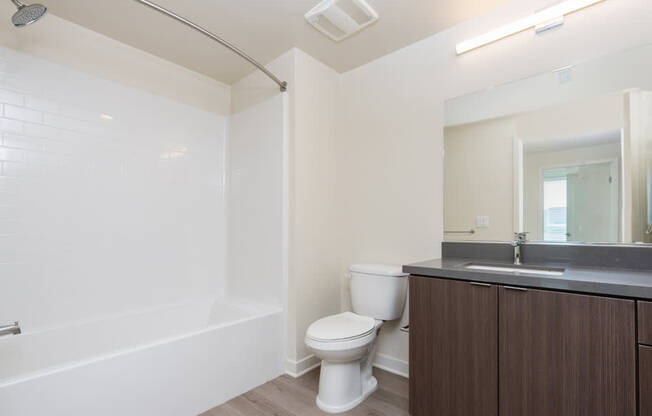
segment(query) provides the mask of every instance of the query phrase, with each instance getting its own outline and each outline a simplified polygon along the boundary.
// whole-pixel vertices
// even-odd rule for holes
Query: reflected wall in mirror
[[[621,243],[652,243],[652,44],[629,50],[451,100],[446,103],[444,206],[446,240],[489,240],[512,241],[514,232],[529,232],[529,240],[552,242]]]

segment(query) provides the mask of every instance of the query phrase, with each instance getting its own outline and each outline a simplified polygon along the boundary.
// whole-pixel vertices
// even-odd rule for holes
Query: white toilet
[[[377,387],[377,380],[372,375],[372,362],[376,351],[377,335],[384,321],[400,319],[404,307],[407,291],[407,274],[403,273],[400,267],[372,264],[360,264],[350,266],[350,289],[353,312],[347,312],[322,318],[311,324],[307,331],[305,341],[307,346],[316,356],[322,360],[318,395],[316,399],[317,406],[325,412],[338,413],[350,410],[365,400]]]

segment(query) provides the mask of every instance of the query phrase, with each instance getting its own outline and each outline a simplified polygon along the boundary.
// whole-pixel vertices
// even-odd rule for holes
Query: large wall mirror
[[[652,44],[639,47],[446,101],[445,107],[444,162],[445,171],[444,190],[445,240],[513,240],[513,232],[529,232],[529,240],[562,243],[652,243]]]

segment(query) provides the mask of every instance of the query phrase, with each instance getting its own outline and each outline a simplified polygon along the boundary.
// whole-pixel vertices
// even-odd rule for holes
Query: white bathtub
[[[123,416],[175,416],[196,415],[281,374],[283,366],[283,314],[282,309],[236,299],[225,298],[217,300],[199,299],[127,314],[116,315],[69,325],[30,332],[28,328],[22,335],[0,338],[0,416],[64,415]]]

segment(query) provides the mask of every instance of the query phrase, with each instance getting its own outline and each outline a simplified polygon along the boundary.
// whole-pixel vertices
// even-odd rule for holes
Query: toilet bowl
[[[378,382],[372,374],[372,365],[376,350],[378,333],[384,321],[397,319],[402,315],[407,289],[407,274],[403,273],[399,267],[380,265],[352,265],[350,271],[353,312],[346,312],[321,318],[310,325],[306,333],[305,344],[314,355],[322,360],[319,387],[316,403],[321,410],[330,413],[341,413],[356,407],[377,389]]]
[[[372,375],[372,361],[376,346],[377,333],[383,323],[372,318],[359,316],[350,311],[318,320],[310,326],[307,332],[305,342],[308,348],[318,357],[322,359],[319,387],[319,391],[316,401],[318,408],[330,413],[338,413],[347,411],[357,406],[377,389],[377,381]]]

